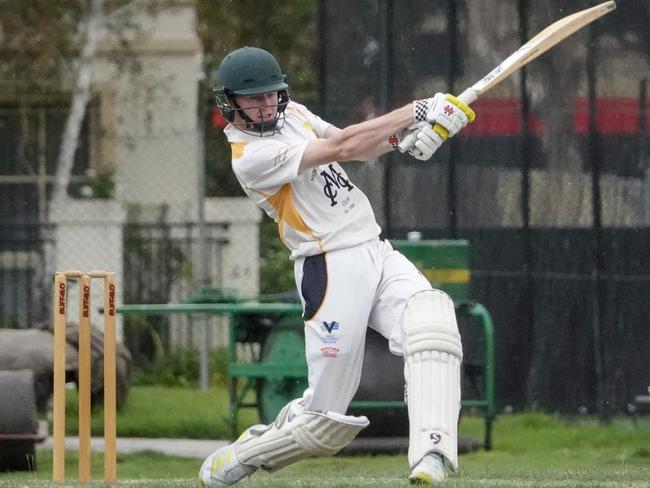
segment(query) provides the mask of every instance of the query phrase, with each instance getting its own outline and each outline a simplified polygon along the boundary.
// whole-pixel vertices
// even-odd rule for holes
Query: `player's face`
[[[240,108],[253,122],[258,123],[273,120],[276,118],[278,106],[278,92],[268,92],[270,93],[257,94],[259,95],[235,96],[235,102]]]

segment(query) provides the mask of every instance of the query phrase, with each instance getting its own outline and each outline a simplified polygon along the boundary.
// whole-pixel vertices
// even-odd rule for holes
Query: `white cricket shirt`
[[[292,101],[286,108],[286,120],[280,131],[274,135],[261,137],[245,133],[229,124],[224,131],[231,145],[233,170],[246,194],[277,223],[281,239],[290,250],[292,259],[350,247],[377,237],[381,231],[366,195],[350,181],[342,167],[335,161],[312,168],[298,175],[298,168],[304,151],[309,141],[324,137],[326,129],[331,125],[312,113],[304,106]]]

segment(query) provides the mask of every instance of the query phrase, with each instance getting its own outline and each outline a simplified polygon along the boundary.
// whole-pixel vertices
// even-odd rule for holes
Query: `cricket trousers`
[[[295,279],[304,309],[306,358],[308,366],[308,388],[303,395],[304,409],[312,411],[334,411],[344,415],[360,383],[367,327],[371,327],[387,339],[392,354],[402,355],[401,334],[402,317],[407,301],[418,292],[431,289],[431,285],[413,264],[387,242],[376,239],[353,247],[296,259],[294,266]]]

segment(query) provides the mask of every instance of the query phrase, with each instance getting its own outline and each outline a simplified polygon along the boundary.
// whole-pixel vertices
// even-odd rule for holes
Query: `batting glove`
[[[423,121],[410,126],[399,135],[394,135],[389,138],[389,142],[402,153],[406,153],[419,160],[424,161],[430,159],[435,152],[442,144],[444,140],[434,129],[431,124]]]
[[[433,125],[433,130],[439,134],[444,140],[455,135],[464,127],[475,119],[475,113],[470,107],[452,95],[449,94],[437,93],[433,98],[413,101],[414,120],[417,122],[426,121]]]

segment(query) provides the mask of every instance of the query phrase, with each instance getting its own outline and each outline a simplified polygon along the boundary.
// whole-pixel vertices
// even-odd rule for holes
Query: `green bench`
[[[229,325],[229,417],[233,438],[238,437],[238,413],[241,408],[257,408],[262,421],[272,421],[280,409],[290,400],[301,396],[307,384],[307,369],[304,352],[303,325],[301,318],[302,308],[299,303],[268,303],[248,301],[228,296],[202,296],[190,303],[170,304],[131,304],[118,307],[119,314],[161,315],[178,313],[220,315],[227,316]],[[492,424],[496,415],[494,392],[494,341],[492,320],[486,308],[470,299],[470,247],[467,241],[395,241],[393,245],[410,258],[435,287],[446,291],[454,300],[459,318],[465,356],[463,362],[463,379],[469,378],[474,390],[469,396],[465,392],[461,403],[463,408],[482,412],[485,421],[484,447],[490,450],[492,443]],[[407,405],[401,400],[388,401],[352,401],[351,408],[403,408]],[[270,317],[269,324],[261,326],[250,318]],[[463,327],[465,316],[475,320]],[[467,347],[474,342],[479,343],[480,347]],[[213,304],[210,300],[228,302]]]
[[[481,412],[484,418],[484,447],[489,450],[492,445],[492,425],[496,415],[494,384],[494,340],[492,319],[485,307],[471,299],[470,289],[471,275],[469,267],[470,259],[470,247],[468,242],[463,240],[441,240],[437,241],[394,241],[393,245],[409,258],[435,287],[448,293],[454,301],[461,326],[465,317],[474,319],[461,329],[465,351],[463,363],[463,376],[473,388],[472,396],[463,399],[461,403],[463,408]],[[291,399],[301,396],[307,385],[307,367],[304,355],[303,323],[293,312],[279,319],[262,337],[261,350],[256,351],[251,347],[246,355],[249,362],[242,362],[241,346],[249,346],[260,337],[250,337],[245,329],[238,320],[230,320],[230,360],[229,372],[230,394],[230,413],[234,438],[238,431],[238,412],[240,408],[257,408],[263,422],[270,422],[284,405]],[[371,409],[376,408],[402,408],[407,405],[401,400],[352,401],[351,408]],[[471,341],[481,343],[481,348],[473,347],[468,355],[466,343]],[[240,317],[247,312],[240,308]],[[470,330],[478,326],[480,330]]]

